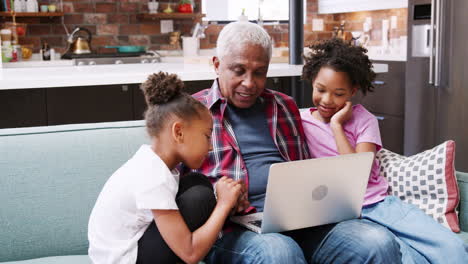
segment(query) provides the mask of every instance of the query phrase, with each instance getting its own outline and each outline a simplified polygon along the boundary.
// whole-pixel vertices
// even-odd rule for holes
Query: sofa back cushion
[[[130,121],[106,123],[69,125],[45,127],[9,129],[0,129],[0,199],[1,203],[0,224],[0,246],[1,250],[0,261],[27,259],[46,256],[77,254],[87,254],[88,243],[87,236],[87,226],[90,213],[100,191],[105,182],[113,172],[132,156],[141,144],[149,143],[143,121]]]

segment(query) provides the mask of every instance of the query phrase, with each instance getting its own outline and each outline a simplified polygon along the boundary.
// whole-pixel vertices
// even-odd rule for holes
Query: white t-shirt
[[[136,263],[138,241],[142,236],[153,219],[151,209],[171,209],[178,210],[175,198],[178,191],[179,174],[177,170],[170,171],[166,165],[148,145],[143,145],[132,158],[128,161],[111,176],[104,186],[97,200],[90,217],[88,228],[89,249],[88,253],[93,263],[101,264],[114,263]]]

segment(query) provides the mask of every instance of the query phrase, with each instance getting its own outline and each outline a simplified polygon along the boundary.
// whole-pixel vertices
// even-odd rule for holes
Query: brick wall
[[[45,41],[62,54],[66,48],[66,34],[61,20],[70,32],[77,26],[89,29],[93,33],[92,48],[99,53],[113,51],[103,47],[107,45],[141,45],[146,46],[150,49],[174,49],[175,47],[169,45],[169,35],[160,33],[160,24],[158,20],[142,20],[137,15],[148,12],[146,0],[63,0],[64,17],[18,18],[18,22],[28,22],[27,35],[19,40],[21,44],[33,44],[36,52],[40,49],[41,43]],[[398,36],[406,36],[406,25],[407,9],[398,9],[340,14],[321,15],[317,14],[318,9],[317,0],[307,0],[307,10],[306,23],[304,27],[304,44],[306,45],[318,39],[332,38],[333,27],[338,25],[342,19],[347,21],[346,31],[355,31],[362,30],[362,24],[366,16],[372,17],[373,25],[371,36],[374,40],[371,44],[378,45],[381,34],[381,19],[389,19],[393,15],[398,16]],[[264,26],[274,39],[276,46],[288,46],[288,24],[274,25],[268,25]],[[209,25],[205,32],[206,38],[201,40],[201,48],[211,48],[215,47],[217,36],[223,25]],[[193,26],[193,20],[174,20],[174,29],[188,34]],[[313,31],[312,22],[313,18],[320,18],[324,20],[324,31]],[[171,1],[160,1],[159,11],[164,10],[170,2],[174,10],[177,0]],[[195,0],[195,12],[201,12],[201,0]],[[39,4],[53,2],[48,0],[39,0]],[[10,18],[0,18],[0,22],[10,20]]]
[[[345,31],[362,31],[362,25],[366,17],[372,17],[373,28],[370,33],[371,37],[370,45],[380,45],[382,19],[390,19],[391,16],[397,16],[397,31],[398,36],[407,36],[407,8],[358,12],[338,14],[334,14],[318,15],[318,0],[307,0],[306,22],[304,26],[304,46],[320,39],[330,39],[333,35],[333,28],[341,23],[342,20],[346,20]],[[288,46],[289,36],[288,24],[282,24],[274,26],[268,25],[264,27],[273,38],[275,42],[275,47]],[[201,48],[211,48],[215,47],[218,33],[222,29],[223,25],[210,25],[205,32],[207,37],[201,40]],[[312,27],[312,19],[323,19],[324,27],[324,31],[315,31]]]

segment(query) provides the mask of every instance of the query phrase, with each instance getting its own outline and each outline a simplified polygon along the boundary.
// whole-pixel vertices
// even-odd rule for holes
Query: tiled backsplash
[[[76,26],[84,27],[90,30],[94,36],[91,43],[93,49],[99,52],[109,51],[103,47],[109,45],[141,45],[146,46],[150,49],[165,50],[174,49],[174,46],[169,45],[169,35],[161,33],[159,20],[143,20],[138,17],[139,14],[148,13],[147,0],[63,0],[64,17],[39,17],[17,18],[18,22],[28,23],[27,34],[19,40],[21,44],[33,44],[37,52],[43,41],[47,42],[60,53],[66,49],[66,35],[62,21],[62,19],[69,32]],[[406,25],[407,9],[397,9],[339,14],[333,14],[321,15],[317,14],[318,7],[317,0],[307,0],[307,15],[304,27],[304,44],[306,45],[318,39],[332,38],[333,27],[338,25],[344,19],[347,23],[344,31],[362,31],[362,25],[366,17],[372,17],[371,45],[379,45],[381,37],[381,24],[383,19],[388,19],[392,16],[397,16],[397,36],[406,36]],[[288,46],[288,24],[266,25],[265,27],[275,41],[275,46]],[[217,36],[223,25],[209,25],[205,32],[206,38],[201,40],[201,48],[211,48],[215,47]],[[193,26],[193,20],[174,20],[174,29],[188,34]],[[312,24],[312,19],[323,19],[324,31],[313,31]],[[171,2],[172,8],[176,8],[176,1],[160,1],[159,10],[163,10]],[[201,0],[195,0],[195,12],[201,12]],[[45,1],[39,1],[39,4],[53,2],[54,1]],[[3,22],[11,18],[3,18]]]

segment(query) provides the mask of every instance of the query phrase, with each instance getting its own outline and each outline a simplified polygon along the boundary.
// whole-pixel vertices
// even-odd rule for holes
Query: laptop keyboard
[[[260,228],[262,223],[262,220],[255,220],[253,221],[249,221],[249,223],[256,226]]]

